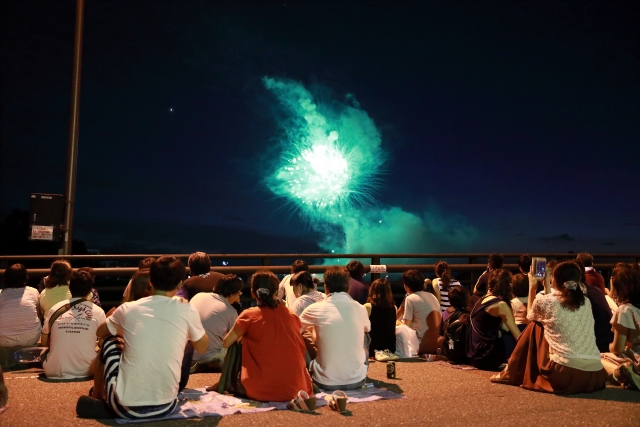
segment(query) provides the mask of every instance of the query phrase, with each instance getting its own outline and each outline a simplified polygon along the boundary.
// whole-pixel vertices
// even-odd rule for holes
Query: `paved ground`
[[[377,385],[406,395],[408,399],[357,404],[350,405],[351,417],[342,416],[326,408],[319,409],[320,416],[308,415],[284,411],[199,419],[145,423],[144,425],[168,427],[181,426],[272,426],[305,425],[360,426],[419,425],[424,426],[552,426],[595,426],[640,427],[640,393],[615,387],[594,394],[565,397],[527,391],[516,387],[494,384],[487,380],[491,373],[479,371],[463,371],[434,363],[419,362],[411,363],[397,363],[397,380],[387,380],[384,363],[372,363],[368,375]],[[32,369],[4,373],[9,391],[8,411],[0,415],[0,426],[43,426],[52,427],[117,425],[111,420],[85,420],[75,417],[75,404],[79,395],[87,393],[91,383],[50,383],[41,381],[36,377],[42,370]],[[196,374],[190,379],[189,387],[203,387],[216,382],[219,374]]]

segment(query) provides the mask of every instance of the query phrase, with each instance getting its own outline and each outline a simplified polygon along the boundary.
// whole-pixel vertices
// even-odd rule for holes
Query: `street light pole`
[[[84,0],[77,0],[73,66],[72,83],[71,111],[70,116],[65,189],[65,207],[63,231],[63,239],[62,254],[67,255],[72,255],[72,242],[73,220],[77,164],[78,142],[79,116],[81,69],[82,46],[84,11]]]

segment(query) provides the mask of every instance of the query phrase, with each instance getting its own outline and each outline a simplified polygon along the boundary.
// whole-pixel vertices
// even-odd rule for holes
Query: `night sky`
[[[274,96],[263,86],[263,76],[295,80],[313,92],[319,102],[343,102],[350,93],[378,127],[386,157],[380,159],[381,186],[371,197],[376,206],[399,208],[420,218],[430,237],[406,247],[395,245],[388,251],[618,252],[640,251],[640,1],[514,1],[259,2],[86,1],[74,237],[104,251],[189,253],[198,249],[214,253],[319,252],[322,233],[266,187],[265,180],[280,163],[283,112]],[[1,174],[0,213],[3,219],[13,208],[28,209],[30,192],[64,193],[75,14],[75,1],[36,2],[2,1]],[[380,233],[379,240],[389,239],[389,233]]]

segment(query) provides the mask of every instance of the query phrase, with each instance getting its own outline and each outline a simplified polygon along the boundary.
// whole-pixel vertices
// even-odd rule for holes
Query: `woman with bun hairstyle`
[[[438,300],[443,314],[451,305],[449,301],[449,291],[452,286],[461,286],[461,283],[451,277],[451,271],[447,262],[443,261],[440,261],[435,264],[435,271],[437,278],[433,280],[432,285],[434,290],[434,294]]]
[[[539,281],[532,273],[529,277],[528,320],[531,322],[524,331],[504,371],[491,378],[492,381],[521,386],[526,389],[557,394],[570,394],[594,392],[606,388],[607,374],[602,365],[594,331],[594,321],[590,302],[585,296],[587,290],[585,284],[580,282],[581,272],[575,261],[566,261],[558,264],[554,269],[552,275],[552,284],[554,289],[551,293],[535,296]]]
[[[614,381],[632,389],[640,389],[640,327],[640,268],[637,264],[617,263],[614,268],[611,279],[611,293],[618,306],[612,317],[611,322],[614,335],[613,340],[609,346],[610,353],[603,353],[603,365]]]
[[[306,367],[305,354],[306,350],[300,333],[301,325],[300,318],[278,302],[276,297],[279,284],[278,278],[271,271],[258,271],[251,278],[251,296],[256,299],[258,306],[243,311],[237,319],[233,328],[224,338],[223,347],[228,348],[242,337],[242,358],[241,381],[248,398],[260,401],[289,401],[301,391],[313,395],[311,379]]]

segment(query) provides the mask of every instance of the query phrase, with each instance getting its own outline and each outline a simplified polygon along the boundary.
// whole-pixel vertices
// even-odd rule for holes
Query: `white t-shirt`
[[[528,297],[514,297],[510,302],[516,325],[524,324],[528,324],[530,323],[527,317],[527,309]]]
[[[313,327],[316,333],[317,353],[316,359],[312,361],[310,369],[313,373],[313,380],[325,385],[344,385],[356,383],[364,379],[367,373],[368,350],[364,350],[364,333],[370,331],[371,325],[366,308],[351,298],[348,293],[340,292],[328,295],[325,300],[312,304],[304,310],[300,316],[303,331],[308,327]]]
[[[96,333],[98,328],[106,319],[104,310],[90,301],[84,301],[73,306],[55,320],[51,332],[49,328],[49,319],[59,308],[68,303],[80,299],[76,297],[56,303],[47,314],[42,331],[49,335],[50,350],[43,366],[47,378],[62,379],[69,379],[86,377],[93,374],[92,369],[92,364],[97,354],[95,350],[96,344]]]
[[[124,341],[124,350],[121,358],[115,393],[120,403],[125,406],[141,406],[166,404],[174,400],[177,396],[185,347],[188,341],[199,341],[205,334],[198,312],[189,304],[165,296],[153,295],[135,301],[121,304],[107,320],[107,326],[111,335],[121,335]]]
[[[282,280],[279,285],[278,292],[278,298],[281,299],[286,295],[286,306],[289,308],[293,308],[296,300],[297,299],[293,291],[293,287],[290,282],[292,274],[285,276]]]
[[[232,329],[238,316],[236,309],[222,296],[214,293],[201,292],[197,294],[191,299],[190,303],[198,312],[205,331],[208,336],[208,349],[203,355],[195,351],[193,357],[193,361],[207,361],[220,352],[222,346],[222,342],[227,333]]]
[[[322,301],[324,299],[324,295],[314,289],[307,294],[303,295],[296,299],[295,303],[291,309],[295,314],[299,316],[304,310],[306,308],[310,305],[316,302]]]
[[[428,329],[427,322],[428,315],[433,311],[440,313],[440,305],[436,297],[431,293],[424,291],[418,291],[407,296],[405,300],[405,310],[403,320],[411,320],[411,328],[416,330],[419,338],[421,340],[424,334]]]
[[[29,333],[37,331],[41,329],[40,320],[38,316],[39,306],[39,294],[36,288],[27,286],[18,288],[7,288],[0,291],[0,336],[6,337]]]

